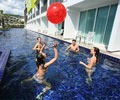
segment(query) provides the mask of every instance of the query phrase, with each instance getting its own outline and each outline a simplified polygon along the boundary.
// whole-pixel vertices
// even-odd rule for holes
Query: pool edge
[[[100,56],[104,58],[106,58],[110,60],[120,64],[120,58],[113,55],[108,54],[104,53],[106,52],[100,51]],[[65,42],[70,44],[71,42],[61,39],[60,39],[56,37],[51,36],[47,34],[40,33],[32,30],[29,30],[38,34],[39,34],[49,37],[50,37],[57,40]],[[88,51],[91,49],[80,45],[79,46],[79,47],[84,49]],[[26,29],[24,30],[28,30],[30,29]]]
[[[1,51],[2,53],[0,57],[0,82],[1,82],[4,72],[6,66],[10,53],[10,49],[4,49]]]

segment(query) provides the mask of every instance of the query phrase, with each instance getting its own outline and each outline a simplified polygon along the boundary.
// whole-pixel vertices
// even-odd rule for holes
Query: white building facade
[[[91,31],[95,32],[94,37],[94,43],[102,45],[107,48],[108,51],[119,51],[120,49],[120,44],[119,46],[120,40],[120,0],[37,0],[37,2],[35,4],[35,8],[32,8],[28,14],[27,12],[27,23],[25,28],[36,32],[46,32],[48,35],[51,34],[55,35],[57,31],[59,31],[62,29],[64,29],[63,38],[76,38],[77,33],[79,32],[84,36],[86,36],[87,35],[89,31]],[[64,22],[60,24],[52,24],[52,23],[48,21],[46,14],[47,9],[50,5],[51,4],[55,2],[60,2],[66,7],[67,11],[67,15]]]

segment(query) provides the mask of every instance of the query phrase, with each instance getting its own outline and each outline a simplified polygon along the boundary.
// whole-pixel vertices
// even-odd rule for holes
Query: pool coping
[[[4,49],[0,50],[1,53],[2,51],[0,58],[0,83],[1,81],[4,73],[5,67],[6,66],[10,53],[10,49]]]
[[[115,55],[108,54],[103,51],[100,51],[100,52],[99,56],[104,58],[105,60],[105,58],[120,64],[120,58],[115,56]],[[38,34],[39,34],[50,37],[57,40],[66,42],[67,43],[71,44],[72,43],[66,40],[60,39],[56,37],[46,34],[40,33],[29,29],[25,29],[28,30],[33,31],[34,32]],[[79,44],[79,47],[82,48],[88,52],[90,51],[90,48],[89,48],[82,46]]]

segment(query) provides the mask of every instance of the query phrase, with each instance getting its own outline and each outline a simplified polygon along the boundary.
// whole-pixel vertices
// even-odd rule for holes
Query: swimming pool
[[[39,85],[36,81],[27,82],[21,85],[21,81],[28,78],[32,77],[36,70],[35,57],[35,53],[32,49],[36,42],[38,41],[36,39],[39,35],[42,39],[43,37],[47,43],[47,47],[53,43],[58,41],[60,43],[57,48],[58,49],[59,57],[58,59],[53,65],[49,66],[48,71],[45,76],[48,82],[50,82],[52,86],[52,89],[46,92],[43,96],[43,100],[120,100],[120,64],[109,60],[108,59],[100,58],[100,63],[96,66],[96,70],[93,74],[92,77],[93,81],[91,85],[88,85],[86,82],[87,74],[84,67],[78,63],[80,60],[86,62],[88,61],[86,59],[89,55],[89,51],[82,48],[81,47],[81,52],[78,54],[74,54],[66,52],[65,50],[68,43],[54,39],[51,38],[34,32],[29,31],[25,32],[24,29],[12,29],[9,31],[5,31],[4,35],[0,35],[0,47],[9,48],[11,49],[11,52],[9,60],[7,65],[5,71],[4,77],[3,77],[0,89],[0,100],[36,100],[36,96],[42,91],[43,85]],[[46,53],[47,57],[46,61],[48,61],[53,58],[54,54],[53,48],[49,48],[49,49],[43,51]]]

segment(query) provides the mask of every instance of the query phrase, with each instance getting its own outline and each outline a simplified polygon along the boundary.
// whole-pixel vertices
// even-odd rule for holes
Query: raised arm
[[[38,50],[38,43],[36,43],[36,44],[33,48],[33,50]]]
[[[44,67],[47,67],[52,64],[57,60],[58,56],[57,47],[56,49],[57,44],[56,44],[52,47],[54,47],[54,51],[55,55],[54,58],[45,64]]]
[[[42,52],[46,45],[46,42],[44,40],[44,45],[42,47],[40,51]]]

